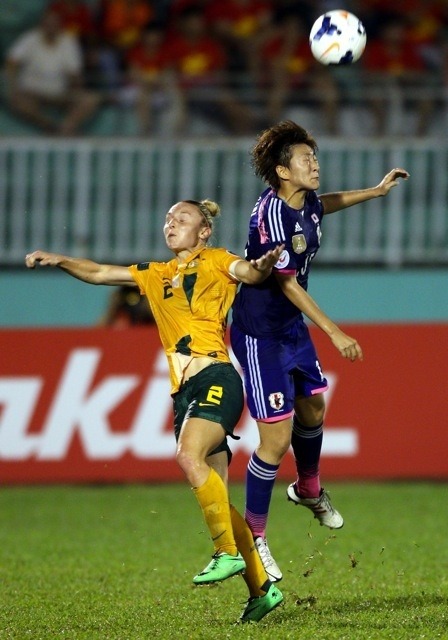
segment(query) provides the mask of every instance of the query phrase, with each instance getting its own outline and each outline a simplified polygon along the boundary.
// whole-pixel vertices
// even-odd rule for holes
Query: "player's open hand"
[[[391,189],[399,184],[399,178],[406,180],[408,179],[410,175],[405,169],[399,168],[394,168],[385,176],[377,187],[380,191],[382,195],[387,195]]]
[[[38,250],[26,255],[25,259],[25,263],[28,268],[35,268],[36,264],[40,264],[42,266],[58,266],[61,256],[58,254],[51,253],[39,250]]]
[[[268,251],[258,259],[254,259],[250,261],[251,265],[258,271],[264,271],[271,270],[273,266],[277,263],[285,246],[286,245],[282,244],[273,249]]]

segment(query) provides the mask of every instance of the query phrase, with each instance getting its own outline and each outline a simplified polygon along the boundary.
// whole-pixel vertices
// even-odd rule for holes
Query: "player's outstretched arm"
[[[80,258],[75,258],[59,254],[38,250],[26,255],[25,263],[28,268],[34,268],[38,265],[43,266],[57,267],[74,277],[87,283],[93,284],[114,285],[125,285],[136,286],[135,280],[133,280],[127,267],[103,264],[97,263],[88,259]]]
[[[363,356],[362,350],[356,339],[349,336],[342,331],[320,308],[314,300],[297,282],[295,276],[286,276],[279,273],[276,276],[277,281],[285,296],[313,322],[317,326],[328,335],[334,345],[342,356],[353,361],[357,359],[362,360]]]
[[[409,178],[409,174],[405,169],[395,168],[388,172],[377,186],[365,189],[349,191],[343,191],[319,195],[323,205],[325,215],[335,212],[371,199],[388,195],[389,191],[394,187],[398,185],[400,178],[406,180]]]
[[[236,263],[234,270],[235,277],[240,281],[247,284],[258,284],[262,282],[271,274],[273,266],[277,263],[284,248],[283,244],[272,250],[270,250],[257,259],[251,260],[250,261],[240,260]]]

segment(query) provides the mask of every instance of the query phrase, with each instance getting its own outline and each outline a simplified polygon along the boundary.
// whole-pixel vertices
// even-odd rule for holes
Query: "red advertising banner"
[[[174,459],[175,444],[172,429],[172,411],[166,360],[155,327],[123,329],[84,329],[0,330],[0,479],[1,483],[154,481],[163,482],[184,479]],[[318,330],[313,331],[322,365],[330,383],[327,400],[322,469],[325,479],[448,478],[447,380],[448,376],[448,324],[354,325],[344,327],[345,331],[358,339],[364,351],[365,361],[352,363],[341,358],[328,339]],[[248,457],[257,443],[257,428],[246,411],[237,430],[242,439],[231,443],[234,454],[230,475],[232,480],[243,480]],[[279,477],[290,480],[296,474],[292,457],[288,455],[282,464]]]

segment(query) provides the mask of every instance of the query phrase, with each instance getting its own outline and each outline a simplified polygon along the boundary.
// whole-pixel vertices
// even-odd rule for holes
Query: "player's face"
[[[287,179],[289,180],[291,187],[302,190],[316,190],[319,186],[319,164],[316,156],[312,148],[305,144],[299,144],[294,147],[289,167],[287,170]]]
[[[195,249],[203,242],[205,242],[210,234],[210,230],[208,226],[204,226],[204,218],[196,206],[192,204],[183,202],[179,202],[171,207],[166,216],[164,227],[164,232],[166,243],[169,249],[178,254],[183,251],[191,251]]]

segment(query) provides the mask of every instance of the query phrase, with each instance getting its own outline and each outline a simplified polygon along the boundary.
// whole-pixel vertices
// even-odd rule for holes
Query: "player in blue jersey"
[[[246,258],[253,259],[283,242],[285,248],[270,277],[260,285],[250,286],[242,285],[234,303],[231,331],[231,345],[243,371],[249,411],[258,424],[260,443],[248,462],[245,517],[271,580],[281,580],[282,574],[270,552],[266,540],[266,528],[271,495],[280,462],[291,444],[296,461],[297,479],[287,488],[287,496],[292,502],[309,508],[321,524],[336,529],[343,526],[343,518],[332,505],[327,492],[321,487],[319,469],[325,407],[324,392],[328,386],[306,324],[303,314],[327,334],[342,356],[353,361],[362,358],[362,351],[357,341],[340,330],[306,292],[311,263],[320,246],[322,218],[326,215],[377,197],[386,196],[399,182],[399,178],[407,179],[409,174],[403,169],[393,169],[373,188],[316,195],[319,187],[319,165],[316,155],[318,148],[315,140],[305,129],[291,121],[284,121],[262,132],[252,150],[252,160],[255,171],[269,186],[257,200],[250,219]]]

